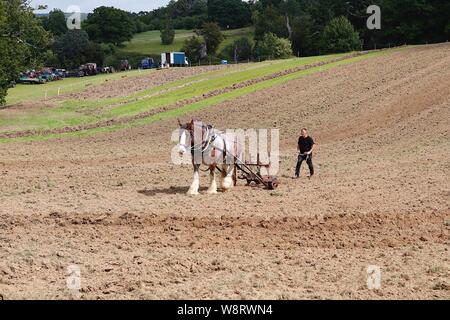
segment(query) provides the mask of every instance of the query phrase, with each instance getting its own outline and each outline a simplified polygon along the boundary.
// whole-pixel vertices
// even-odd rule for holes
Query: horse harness
[[[198,144],[194,144],[194,123],[192,122],[182,126],[181,128],[189,131],[191,138],[191,147],[190,147],[192,155],[196,151],[201,150],[202,153],[206,151],[209,147],[216,139],[220,135],[214,132],[211,136],[209,132],[214,128],[210,125],[202,125],[202,142]],[[223,153],[223,160],[225,164],[226,162],[227,152],[227,148],[226,139],[223,139],[224,149],[222,150],[216,147],[213,147],[211,155],[214,159],[216,156],[216,151],[219,151]],[[203,141],[203,137],[206,130],[206,139],[207,140]],[[235,138],[235,150],[237,147],[237,141]]]

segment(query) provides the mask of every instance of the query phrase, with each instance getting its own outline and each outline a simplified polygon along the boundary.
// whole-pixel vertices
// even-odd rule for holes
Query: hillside
[[[107,130],[120,129],[120,123],[126,122],[130,125],[136,125],[135,121],[140,118],[144,121],[156,121],[159,117],[185,113],[192,109],[203,108],[216,103],[270,86],[277,82],[289,81],[290,77],[302,77],[308,72],[316,72],[326,68],[331,68],[343,63],[350,63],[382,53],[375,53],[367,55],[354,56],[354,54],[299,58],[258,63],[245,63],[240,65],[195,67],[160,70],[133,71],[84,79],[69,79],[35,87],[32,93],[28,93],[30,86],[20,85],[10,91],[8,101],[12,104],[0,112],[0,139],[7,137],[41,138],[47,134],[84,131],[92,129],[101,130],[107,122]],[[155,117],[150,117],[151,112]]]
[[[161,45],[160,30],[157,30],[136,34],[130,42],[125,43],[125,48],[121,49],[122,52],[137,53],[144,55],[159,55],[163,52],[178,51],[182,48],[184,40],[194,34],[192,30],[176,30],[174,43],[170,45]],[[253,32],[252,28],[241,28],[243,29],[228,30],[224,31],[226,38],[224,42],[220,46],[219,50],[240,37],[244,36],[253,37]]]
[[[5,299],[73,299],[65,286],[66,268],[73,263],[80,267],[82,278],[81,299],[449,299],[450,165],[450,44],[439,45],[419,46],[370,53],[272,61],[231,66],[173,69],[117,79],[76,90],[45,102],[21,96],[21,102],[0,111],[0,117],[11,121],[1,125],[0,168],[2,179],[0,186],[0,227],[3,246],[0,250],[0,292]],[[242,181],[230,192],[207,195],[208,174],[201,172],[201,195],[186,196],[192,177],[192,165],[174,165],[170,152],[176,145],[170,137],[178,129],[177,118],[185,122],[196,116],[217,128],[278,128],[280,132],[280,186],[275,192],[247,185]],[[297,156],[296,141],[301,127],[308,127],[318,147],[313,156],[317,172],[312,180],[306,179],[306,167],[300,180],[291,179]],[[373,290],[367,287],[367,267],[379,266],[382,272],[381,289]],[[36,123],[42,112],[53,121]],[[83,119],[81,123],[71,124],[68,119]]]

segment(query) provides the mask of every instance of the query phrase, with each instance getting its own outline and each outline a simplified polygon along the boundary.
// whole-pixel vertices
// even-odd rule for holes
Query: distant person
[[[315,144],[313,138],[308,135],[308,131],[305,127],[301,131],[301,135],[298,140],[297,148],[300,153],[298,157],[295,173],[295,179],[298,179],[300,176],[300,171],[302,163],[306,160],[309,168],[310,174],[309,179],[314,175],[314,168],[312,160],[313,152],[315,148]]]

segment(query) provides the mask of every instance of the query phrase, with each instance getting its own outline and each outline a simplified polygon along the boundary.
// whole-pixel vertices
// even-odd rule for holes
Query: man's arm
[[[313,141],[311,137],[312,145],[311,150],[308,152],[307,153],[308,155],[312,154],[316,147],[316,145],[314,141],[314,139]]]

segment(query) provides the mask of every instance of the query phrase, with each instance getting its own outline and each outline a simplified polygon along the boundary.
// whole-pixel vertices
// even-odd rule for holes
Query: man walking
[[[314,168],[312,160],[312,154],[315,148],[315,144],[313,139],[309,136],[306,128],[301,129],[301,135],[298,140],[297,148],[300,153],[298,157],[295,173],[295,179],[299,178],[300,174],[301,165],[306,159],[309,168],[310,174],[309,179],[314,175]]]

